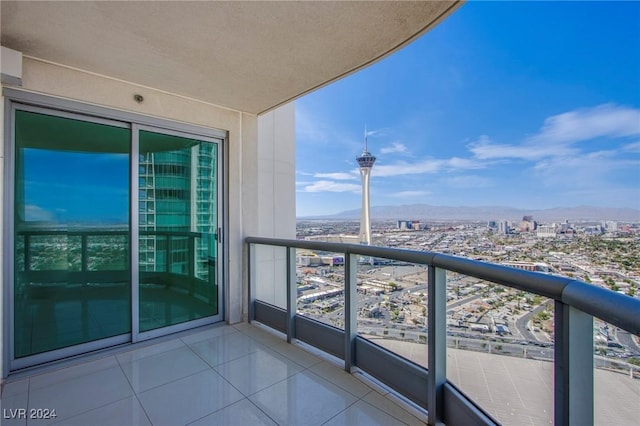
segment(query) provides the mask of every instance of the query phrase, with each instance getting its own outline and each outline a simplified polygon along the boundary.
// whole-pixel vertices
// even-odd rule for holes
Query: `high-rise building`
[[[205,235],[216,235],[216,201],[215,173],[217,157],[213,144],[199,144],[167,152],[145,152],[140,155],[140,271],[145,272],[161,271],[167,264],[167,257],[171,258],[171,273],[187,274],[190,262],[194,264],[194,276],[201,279],[208,279],[209,267],[207,253],[211,252],[214,241],[210,238],[200,238],[190,241],[186,234],[195,232]],[[185,236],[181,238],[173,238],[170,245],[166,236],[168,232],[183,232]],[[195,247],[188,246],[195,243]]]
[[[377,158],[368,152],[366,127],[365,129],[364,148],[362,154],[356,158],[359,165],[362,184],[362,200],[361,217],[359,238],[361,244],[371,245],[371,240],[370,206],[369,191],[371,170],[376,159]]]
[[[499,234],[505,235],[509,233],[509,223],[505,220],[500,220],[498,224],[498,230]]]
[[[535,231],[537,227],[537,222],[533,220],[533,216],[529,215],[525,215],[527,216],[523,216],[522,220],[520,223],[520,232],[527,233]]]

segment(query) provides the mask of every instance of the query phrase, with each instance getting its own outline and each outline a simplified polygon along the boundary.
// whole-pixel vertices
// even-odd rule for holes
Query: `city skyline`
[[[378,160],[371,177],[371,206],[417,204],[456,206],[496,205],[527,209],[585,205],[640,209],[640,39],[629,35],[640,32],[640,5],[636,3],[512,3],[469,2],[444,22],[407,47],[372,66],[306,96],[296,101],[297,217],[325,215],[358,208],[362,198],[358,166],[354,159],[362,148],[361,128],[367,123],[369,150]]]

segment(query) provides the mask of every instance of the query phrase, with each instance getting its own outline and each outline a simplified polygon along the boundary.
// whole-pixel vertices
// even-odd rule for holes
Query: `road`
[[[455,308],[456,307],[464,304],[469,303],[482,297],[479,295],[475,295],[470,297],[469,297],[447,304],[447,310],[451,308]]]
[[[546,309],[547,302],[540,305],[535,308],[531,311],[525,314],[516,320],[516,327],[519,333],[523,336],[524,340],[534,341],[540,341],[535,334],[527,329],[527,325],[530,321],[532,317],[536,315],[540,312]]]
[[[627,348],[636,355],[640,355],[640,346],[637,345],[631,334],[626,331],[620,329],[616,329],[615,335],[617,339],[620,344]]]

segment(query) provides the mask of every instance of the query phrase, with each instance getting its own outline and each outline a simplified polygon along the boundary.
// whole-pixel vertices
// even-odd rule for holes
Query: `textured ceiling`
[[[408,2],[288,2],[136,1],[122,2],[104,1],[38,2],[1,0],[1,41],[3,45],[31,56],[183,95],[241,111],[261,113],[344,76],[385,56],[429,29],[459,6],[459,1],[435,2],[428,1]]]

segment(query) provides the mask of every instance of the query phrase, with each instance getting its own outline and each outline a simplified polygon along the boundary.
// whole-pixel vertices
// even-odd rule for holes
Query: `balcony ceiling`
[[[1,0],[1,41],[3,45],[31,56],[251,113],[264,112],[362,68],[396,50],[431,28],[460,5],[461,1],[369,2],[239,2],[187,1],[153,2],[144,1],[122,2],[103,1],[33,2]]]

